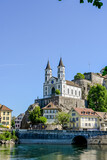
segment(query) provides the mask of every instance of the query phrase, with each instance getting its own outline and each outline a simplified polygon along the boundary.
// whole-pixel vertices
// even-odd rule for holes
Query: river
[[[84,146],[84,147],[69,145],[44,145],[36,144],[30,145],[28,144],[24,145],[20,144],[22,145],[0,145],[0,160],[107,160],[107,145],[99,146],[94,146],[96,145],[90,146]]]

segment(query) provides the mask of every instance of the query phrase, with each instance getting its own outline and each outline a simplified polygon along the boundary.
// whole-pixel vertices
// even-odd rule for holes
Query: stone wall
[[[85,101],[81,99],[70,98],[66,97],[58,96],[52,96],[54,97],[40,99],[36,99],[35,102],[36,103],[38,103],[41,108],[45,107],[48,103],[49,105],[49,102],[53,102],[54,104],[59,106],[59,109],[60,107],[62,111],[66,112],[70,111],[72,107],[85,107]]]
[[[38,143],[45,144],[72,144],[75,137],[84,137],[86,140],[88,145],[89,144],[94,144],[101,145],[106,144],[107,146],[107,131],[76,131],[60,130],[53,130],[55,131],[47,130],[20,130],[16,133],[17,135],[20,143],[35,143],[40,144]]]

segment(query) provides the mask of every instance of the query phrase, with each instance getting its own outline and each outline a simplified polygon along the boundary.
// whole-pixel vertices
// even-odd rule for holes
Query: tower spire
[[[62,58],[61,56],[59,63],[58,68],[59,66],[64,67],[62,60]]]
[[[51,70],[51,69],[50,65],[49,60],[48,60],[46,68],[47,69]]]

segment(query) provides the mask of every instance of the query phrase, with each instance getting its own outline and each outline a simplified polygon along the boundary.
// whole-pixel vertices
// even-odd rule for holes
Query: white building
[[[55,92],[57,88],[60,92],[60,96],[68,97],[72,98],[81,99],[81,87],[73,82],[71,81],[65,80],[65,66],[63,65],[62,58],[60,58],[60,61],[58,66],[57,77],[53,77],[52,74],[52,70],[50,66],[49,61],[48,61],[45,71],[45,83],[43,85],[43,97],[46,98],[51,97],[53,95],[58,96],[55,93]]]
[[[21,113],[15,120],[15,129],[20,129],[22,120],[24,116],[24,113]]]
[[[56,114],[60,111],[62,110],[57,107],[59,106],[54,105],[51,101],[48,105],[41,109],[43,109],[43,116],[47,118],[47,123],[50,124],[54,123],[55,121]]]

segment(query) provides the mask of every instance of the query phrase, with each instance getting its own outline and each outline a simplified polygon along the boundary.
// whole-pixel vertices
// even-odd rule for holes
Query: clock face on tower
[[[54,82],[52,79],[51,83],[53,84]]]

